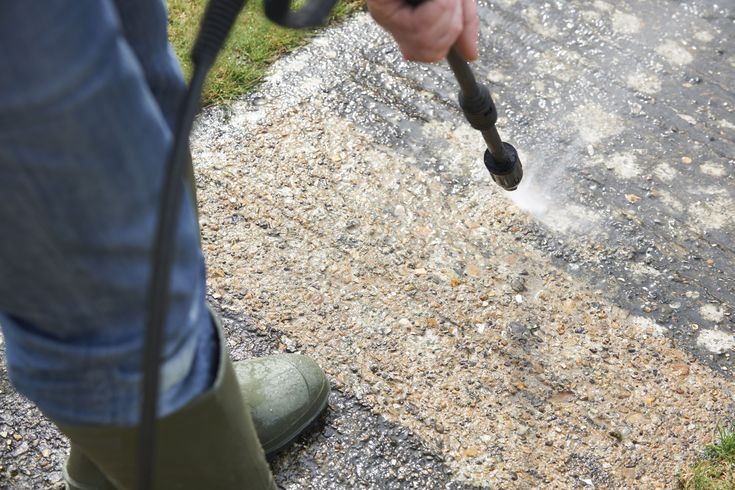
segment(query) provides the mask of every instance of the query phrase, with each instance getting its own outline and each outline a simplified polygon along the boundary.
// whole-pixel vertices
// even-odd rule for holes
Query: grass
[[[315,34],[316,30],[288,30],[270,23],[264,15],[261,0],[257,0],[248,3],[237,22],[224,49],[210,73],[204,92],[202,102],[204,106],[230,101],[250,91],[260,83],[268,66],[279,57],[304,44]],[[206,5],[206,0],[168,0],[169,18],[169,38],[188,78],[191,70],[189,53],[198,29],[199,20]],[[365,0],[342,0],[334,7],[331,22],[337,21],[363,8]]]
[[[718,441],[706,447],[703,456],[690,468],[683,472],[680,476],[681,487],[686,490],[728,490],[735,489],[735,427],[731,426],[729,428],[717,427]]]

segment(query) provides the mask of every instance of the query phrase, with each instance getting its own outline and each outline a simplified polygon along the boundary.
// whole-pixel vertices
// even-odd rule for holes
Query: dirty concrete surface
[[[233,106],[204,112],[193,138],[211,300],[222,309],[235,358],[278,350],[303,352],[317,359],[334,382],[330,410],[318,428],[273,462],[280,486],[292,488],[672,488],[678,472],[733,414],[734,251],[730,238],[735,230],[735,117],[732,103],[735,80],[735,18],[732,4],[699,1],[537,2],[507,0],[480,4],[482,54],[475,73],[490,85],[500,111],[499,131],[520,150],[527,176],[517,193],[508,194],[493,185],[481,164],[482,140],[463,120],[455,105],[455,84],[446,66],[404,63],[392,42],[363,14],[324,34],[305,49],[278,62],[261,90]],[[65,443],[11,389],[2,377],[0,485],[32,488],[57,483]]]

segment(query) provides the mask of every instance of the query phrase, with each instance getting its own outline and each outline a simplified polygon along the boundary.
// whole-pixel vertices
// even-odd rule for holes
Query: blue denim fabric
[[[73,0],[46,2],[0,1],[0,323],[3,329],[9,375],[17,388],[49,416],[65,423],[128,425],[138,423],[146,288],[164,163],[170,144],[176,104],[185,89],[181,72],[166,40],[166,12],[161,0]],[[193,206],[188,198],[181,206],[162,366],[161,415],[175,411],[209,386],[216,358],[216,339],[205,302],[205,272]]]

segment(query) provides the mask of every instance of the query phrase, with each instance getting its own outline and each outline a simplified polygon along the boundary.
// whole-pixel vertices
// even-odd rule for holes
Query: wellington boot
[[[326,407],[330,390],[329,382],[323,372],[315,362],[306,356],[295,354],[278,354],[234,363],[234,367],[243,397],[250,409],[257,433],[266,454],[271,454],[281,449],[294,439],[321,414]]]
[[[115,488],[95,464],[84,455],[83,452],[72,443],[66,463],[63,470],[63,476],[66,483],[66,488],[70,490],[115,490]]]
[[[330,389],[329,383],[323,372],[313,360],[299,354],[278,354],[234,363],[234,370],[239,390],[251,415],[255,430],[265,452],[270,454],[282,448],[295,438],[312,422],[316,419],[326,406]],[[106,478],[102,463],[95,464],[93,457],[87,457],[83,448],[71,437],[71,450],[64,469],[64,478],[70,490],[111,490],[117,488],[128,488],[114,485]],[[219,319],[211,312],[220,338],[221,353],[225,351]],[[195,488],[174,486],[161,488]],[[241,488],[262,488],[255,485]],[[189,435],[185,440],[193,440]],[[229,359],[225,358],[224,362],[229,363]],[[202,421],[205,426],[210,422]],[[168,417],[158,422],[163,423]]]
[[[157,446],[154,488],[158,490],[231,489],[275,489],[272,476],[248,409],[243,400],[233,367],[225,348],[221,342],[219,366],[213,387],[179,410],[157,421]],[[77,426],[56,423],[60,430],[72,441],[72,451],[65,467],[64,474],[68,487],[75,490],[110,489],[135,489],[138,483],[138,453],[139,427]]]

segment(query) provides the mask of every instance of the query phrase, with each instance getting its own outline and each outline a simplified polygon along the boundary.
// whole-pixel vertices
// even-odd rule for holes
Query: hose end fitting
[[[484,154],[484,162],[486,167],[490,173],[493,180],[500,186],[507,191],[512,191],[516,190],[522,179],[523,175],[522,165],[515,148],[508,143],[504,142],[503,145],[505,155],[502,162],[495,158],[489,150],[486,150]]]

